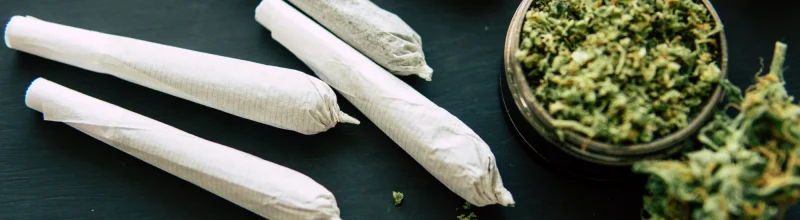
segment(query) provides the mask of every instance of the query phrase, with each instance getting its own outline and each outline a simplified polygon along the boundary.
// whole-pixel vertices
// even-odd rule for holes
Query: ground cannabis
[[[745,95],[741,98],[741,91],[731,85],[726,86],[729,93],[729,106],[739,111],[734,119],[724,113],[726,109],[720,110],[714,120],[701,129],[697,139],[703,144],[703,148],[686,154],[681,160],[651,161],[636,163],[633,168],[636,172],[650,174],[650,179],[646,187],[651,194],[644,198],[644,211],[649,219],[780,219],[783,210],[800,199],[800,117],[800,106],[793,104],[793,97],[787,94],[783,77],[783,66],[787,45],[777,42],[769,74],[755,77],[755,84],[747,89]]]
[[[716,25],[705,5],[691,0],[551,0],[547,1],[535,1],[527,13],[522,32],[520,47],[516,55],[528,75],[537,98],[555,119],[552,123],[556,128],[573,130],[596,140],[617,143],[638,143],[647,142],[687,126],[695,111],[713,91],[721,77],[721,70],[717,65],[719,44],[715,37],[723,28]]]
[[[470,214],[462,214],[458,216],[457,217],[458,220],[478,220],[477,215],[473,212],[468,213]],[[466,200],[462,206],[462,207],[465,211],[471,209],[472,204],[467,201]],[[456,210],[459,210],[457,207]]]
[[[462,214],[458,216],[457,217],[458,220],[478,220],[477,215],[473,212],[472,211],[469,215],[463,214]]]
[[[401,204],[404,197],[404,194],[400,192],[395,192],[393,191],[392,193],[394,201],[394,205],[397,206]]]

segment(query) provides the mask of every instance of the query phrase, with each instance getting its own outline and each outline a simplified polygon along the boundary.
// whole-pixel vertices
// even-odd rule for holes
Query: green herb
[[[536,2],[527,13],[523,27],[520,47],[516,55],[529,77],[537,98],[555,119],[551,123],[560,130],[570,129],[597,140],[615,143],[637,143],[648,142],[687,126],[690,120],[721,80],[721,71],[715,62],[719,59],[716,35],[722,31],[722,26],[717,26],[704,5],[691,0],[549,0]]]
[[[730,99],[730,106],[738,110],[738,114],[733,118],[724,113],[725,109],[719,111],[714,120],[701,129],[698,138],[704,148],[686,154],[682,160],[650,161],[636,163],[632,169],[637,172],[651,175],[646,187],[650,194],[644,198],[644,210],[650,219],[780,219],[783,211],[800,198],[800,106],[793,104],[793,97],[787,94],[783,77],[783,67],[787,45],[777,42],[772,63],[768,74],[761,76],[757,74],[755,84],[747,89],[743,98],[740,90],[726,82]]]
[[[468,215],[462,214],[458,216],[457,215],[458,220],[478,220],[477,215],[473,212],[472,212]]]
[[[394,205],[397,206],[401,204],[404,197],[404,194],[400,192],[394,192],[393,190],[392,194],[394,199]]]
[[[477,215],[473,212],[468,213],[470,214],[462,214],[456,217],[460,220],[477,220]],[[468,210],[471,208],[472,204],[467,201],[466,200],[462,206],[462,207],[464,210]],[[459,210],[459,208],[456,208],[456,210]]]

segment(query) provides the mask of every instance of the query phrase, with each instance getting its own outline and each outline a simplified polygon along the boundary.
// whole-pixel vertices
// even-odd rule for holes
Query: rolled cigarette
[[[327,84],[304,73],[294,70],[271,66],[129,38],[76,28],[44,21],[28,16],[13,16],[5,28],[5,44],[11,48],[95,72],[108,74],[128,81],[143,86],[241,117],[283,129],[291,130],[304,134],[314,134],[325,131],[333,127],[339,122],[359,124],[357,120],[340,111],[335,93]]]
[[[281,0],[263,0],[255,11],[255,19],[271,31],[272,37],[288,49],[311,68],[321,79],[330,85],[352,103],[394,141],[435,177],[451,190],[471,203],[478,206],[497,204],[508,206],[513,205],[514,201],[509,191],[504,188],[493,154],[487,144],[473,131],[457,118],[432,102],[408,85],[382,68],[313,21]]]
[[[192,183],[227,200],[268,219],[340,219],[338,206],[332,193],[310,178],[298,172],[226,146],[208,141],[152,119],[88,96],[41,78],[33,81],[27,91],[25,101],[27,106],[42,113],[47,121],[62,122],[84,133],[180,178]]]
[[[368,0],[287,0],[306,13],[341,39],[378,64],[389,70],[393,74],[405,76],[410,75],[417,75],[427,81],[431,81],[433,70],[427,65],[422,47],[421,37],[407,24],[398,16],[381,8]]]

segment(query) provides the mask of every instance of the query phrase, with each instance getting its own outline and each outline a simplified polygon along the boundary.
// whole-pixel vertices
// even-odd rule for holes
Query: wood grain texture
[[[90,72],[8,49],[0,49],[0,219],[260,219],[256,215],[106,145],[62,124],[42,121],[41,115],[23,105],[24,90],[35,77],[43,77],[86,94],[152,118],[212,141],[227,145],[299,171],[315,179],[335,194],[344,219],[454,219],[463,201],[437,181],[369,121],[363,120],[361,125],[342,125],[319,135],[307,136],[266,126],[135,85],[113,77]],[[519,0],[373,0],[376,4],[399,15],[421,35],[428,62],[435,71],[432,83],[413,77],[402,77],[413,87],[466,123],[492,147],[505,185],[513,194],[517,203],[516,208],[488,207],[473,209],[481,219],[638,219],[642,186],[633,184],[603,185],[571,179],[549,171],[533,160],[507,126],[499,99],[497,81],[501,72],[503,43],[508,24]],[[252,19],[258,0],[150,0],[128,1],[86,0],[0,0],[0,15],[5,20],[14,15],[31,15],[52,22],[298,70],[312,74],[306,66],[270,37],[268,32]],[[770,0],[765,1],[730,0],[713,2],[726,25],[730,49],[730,79],[739,86],[748,86],[759,67],[758,57],[769,59],[775,40],[781,40],[789,44],[787,86],[792,94],[800,95],[800,72],[791,67],[800,65],[793,45],[800,45],[800,23],[782,23],[793,19],[788,1]],[[405,205],[399,210],[392,205],[391,191],[405,192]],[[354,113],[354,117],[365,119],[352,105],[340,99],[343,111]],[[800,209],[791,209],[790,218],[800,219]]]

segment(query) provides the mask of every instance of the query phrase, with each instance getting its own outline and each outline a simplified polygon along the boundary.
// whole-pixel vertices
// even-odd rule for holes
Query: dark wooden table
[[[453,219],[464,211],[456,210],[464,202],[436,180],[367,119],[357,126],[341,124],[327,132],[312,137],[281,130],[230,115],[105,75],[98,74],[8,49],[0,49],[0,219],[255,219],[259,217],[214,195],[102,143],[63,124],[43,121],[41,115],[23,104],[24,90],[35,77],[43,77],[83,93],[139,113],[209,140],[233,147],[296,170],[313,178],[335,194],[344,219]],[[422,36],[429,63],[435,70],[433,82],[426,82],[412,77],[403,79],[430,99],[464,121],[491,146],[506,186],[513,194],[517,203],[515,209],[493,206],[473,209],[481,219],[638,219],[643,186],[635,184],[600,184],[567,177],[543,167],[512,132],[502,110],[497,82],[501,67],[502,50],[508,23],[519,1],[509,0],[374,0],[376,4],[398,14]],[[296,69],[312,74],[306,66],[270,37],[268,31],[254,21],[254,10],[259,0],[149,0],[127,1],[91,0],[1,0],[0,15],[6,20],[13,15],[30,15],[58,23],[272,65]],[[795,67],[800,66],[800,23],[796,22],[795,8],[787,1],[713,0],[726,26],[730,48],[730,78],[738,86],[748,86],[759,67],[759,57],[769,60],[775,40],[789,43],[787,86],[792,94],[800,94],[800,74]],[[403,191],[406,196],[404,208],[396,209],[391,202],[391,191]],[[344,111],[365,119],[351,104],[342,99],[340,103]],[[800,209],[792,209],[789,218],[800,219]]]

